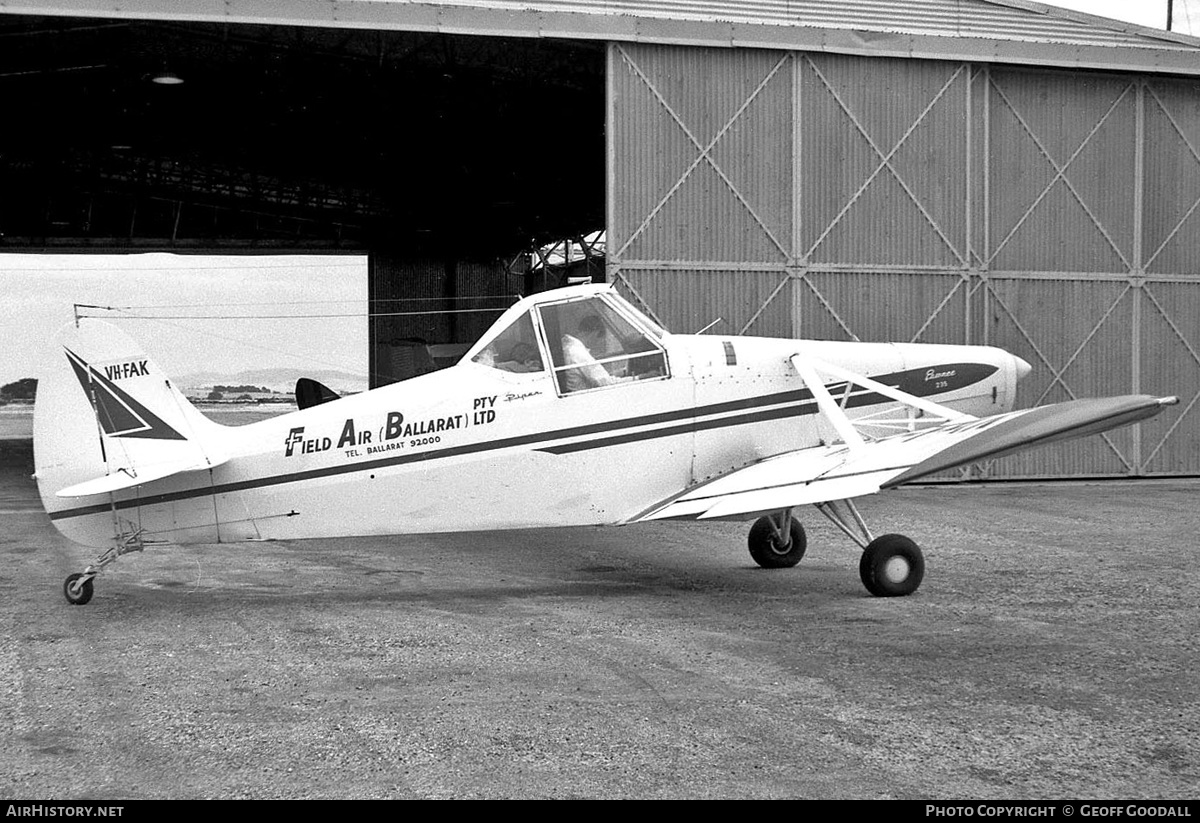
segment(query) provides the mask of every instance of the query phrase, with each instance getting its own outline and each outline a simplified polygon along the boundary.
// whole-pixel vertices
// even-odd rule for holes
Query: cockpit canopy
[[[537,303],[497,330],[471,359],[475,363],[513,373],[553,373],[558,393],[563,394],[606,387],[633,381],[669,377],[668,361],[661,341],[666,332],[611,291],[597,292],[590,290],[582,295]]]

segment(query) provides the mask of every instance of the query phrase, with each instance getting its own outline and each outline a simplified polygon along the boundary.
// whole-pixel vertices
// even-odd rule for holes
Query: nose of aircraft
[[[1032,371],[1032,367],[1027,361],[1020,357],[1013,355],[1014,364],[1016,369],[1016,378],[1018,381],[1024,378]]]

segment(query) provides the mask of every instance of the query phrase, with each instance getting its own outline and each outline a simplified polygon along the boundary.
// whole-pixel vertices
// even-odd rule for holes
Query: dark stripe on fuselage
[[[804,405],[793,405],[752,414],[710,419],[667,428],[659,428],[572,443],[555,445],[536,450],[558,455],[675,435],[692,433],[696,431],[762,422],[794,416],[813,414],[816,410],[815,404],[810,402]]]
[[[685,409],[469,444],[413,454],[407,454],[254,479],[164,493],[54,512],[49,515],[52,520],[81,516],[212,495],[225,494],[346,474],[376,470],[407,464],[498,450],[563,439],[654,425],[658,428],[612,435],[576,443],[544,447],[536,450],[561,454],[643,440],[674,436],[715,428],[744,425],[787,417],[814,414],[817,407],[808,388],[788,391]],[[877,381],[912,387],[907,393],[919,396],[955,390],[971,383],[967,382],[922,392],[913,382],[915,375],[926,373],[926,368],[876,377]],[[845,405],[851,408],[893,401],[878,393],[863,391],[848,398]],[[984,374],[973,372],[972,383],[991,375],[998,369],[977,364],[953,364],[939,369],[943,371],[986,370]],[[828,392],[835,395],[845,391],[845,381],[827,385]],[[687,419],[685,425],[663,426]],[[744,414],[729,413],[750,410],[759,410]]]
[[[792,416],[803,416],[817,413],[819,409],[809,390],[800,390],[800,404],[735,418],[717,418],[701,421],[693,420],[690,425],[621,434],[579,442],[549,446],[538,450],[556,454],[563,454],[635,442],[653,438],[723,427],[769,421]],[[921,392],[924,386],[937,380],[928,376],[930,372],[938,373],[935,369],[911,370],[877,378],[877,382],[892,381],[901,391],[918,396],[950,391],[986,378],[997,371],[997,367],[978,364],[955,364],[941,368],[941,372],[950,371],[954,374],[967,373],[952,389],[942,388]],[[884,395],[863,389],[852,392],[842,405],[846,408],[856,408],[895,401]],[[845,392],[847,382],[843,382],[827,385],[827,391],[836,396]]]
[[[375,470],[394,466],[496,450],[609,431],[613,429],[667,423],[695,415],[706,416],[757,407],[789,403],[785,414],[796,414],[797,404],[812,396],[806,389],[717,404],[705,408],[665,413],[482,442],[412,454],[396,455],[378,459],[222,484],[117,501],[114,507],[121,509],[164,503],[212,494],[223,494],[356,472]],[[50,514],[52,520],[110,511],[114,504],[105,503],[74,509],[64,510]],[[694,421],[684,426],[650,430],[645,433],[652,438],[690,432],[695,427]],[[718,425],[737,425],[756,421],[762,417],[761,413],[721,418],[714,422]]]

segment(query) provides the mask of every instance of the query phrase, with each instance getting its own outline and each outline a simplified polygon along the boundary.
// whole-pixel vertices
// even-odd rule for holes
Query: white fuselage
[[[221,448],[231,458],[211,470],[187,472],[108,495],[68,499],[46,497],[47,508],[59,529],[80,543],[103,546],[117,534],[138,534],[144,542],[214,542],[624,523],[692,485],[773,455],[830,441],[835,437],[789,358],[799,351],[970,414],[984,416],[1012,409],[1020,362],[1003,351],[987,347],[823,342],[734,337],[667,335],[662,341],[669,363],[669,377],[626,382],[574,394],[560,394],[549,371],[516,374],[466,360],[455,367],[246,426],[220,429]],[[857,389],[846,404],[851,418],[899,404]],[[829,382],[831,394],[843,401],[839,383]]]

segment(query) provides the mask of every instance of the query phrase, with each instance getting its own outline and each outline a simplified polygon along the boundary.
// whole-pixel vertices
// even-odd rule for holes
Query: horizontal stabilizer
[[[211,463],[207,461],[201,463],[163,464],[137,469],[136,474],[130,469],[121,469],[113,473],[64,488],[56,492],[56,496],[66,498],[84,497],[92,495],[109,493],[130,488],[177,474],[210,469],[226,461],[223,460]]]
[[[866,442],[813,447],[775,456],[700,484],[644,513],[635,520],[743,518],[802,505],[845,499],[865,495],[966,464],[1057,441],[1103,432],[1154,416],[1178,398],[1136,395],[1072,401],[985,418],[948,422],[915,431]]]

